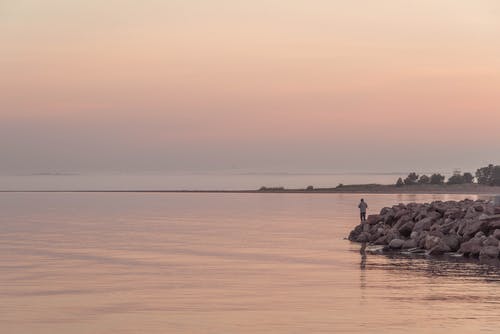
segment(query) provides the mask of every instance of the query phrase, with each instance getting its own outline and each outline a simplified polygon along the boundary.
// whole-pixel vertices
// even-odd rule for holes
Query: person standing
[[[358,206],[358,207],[360,210],[360,217],[362,222],[366,221],[366,211],[368,207],[367,203],[365,202],[363,198],[362,198]]]

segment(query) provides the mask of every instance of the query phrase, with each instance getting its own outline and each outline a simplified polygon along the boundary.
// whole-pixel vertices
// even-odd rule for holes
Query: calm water
[[[2,193],[0,197],[0,328],[2,333],[420,333],[442,333],[445,329],[456,333],[497,332],[500,319],[500,273],[498,269],[476,264],[450,263],[422,258],[391,258],[381,255],[368,255],[364,260],[359,253],[359,246],[343,239],[357,222],[357,195],[341,194],[236,194],[30,193]],[[399,202],[465,198],[459,195],[365,195],[371,211]]]
[[[317,187],[336,187],[339,183],[348,184],[371,183],[394,184],[399,176],[405,177],[408,173],[396,174],[378,174],[370,173],[366,174],[318,173],[262,173],[248,172],[221,171],[217,172],[209,172],[183,173],[179,172],[161,173],[107,173],[65,174],[47,175],[43,174],[21,175],[0,175],[0,190],[181,190],[223,190],[246,189],[258,189],[263,186],[274,187],[282,186],[288,188],[304,188],[310,185]]]

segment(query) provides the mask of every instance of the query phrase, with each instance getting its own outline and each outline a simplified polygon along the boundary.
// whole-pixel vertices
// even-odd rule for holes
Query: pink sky
[[[270,170],[299,170],[366,171],[473,169],[488,163],[500,163],[500,2],[487,0],[351,1],[267,1],[177,0],[111,1],[17,0],[0,3],[0,40],[2,44],[0,92],[0,152],[5,162],[1,170],[145,170],[243,168]]]

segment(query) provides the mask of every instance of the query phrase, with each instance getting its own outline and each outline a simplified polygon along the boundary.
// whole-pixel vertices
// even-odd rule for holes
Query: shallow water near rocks
[[[500,270],[496,267],[475,263],[417,256],[359,254],[360,245],[343,240],[358,222],[357,204],[360,196],[347,194],[235,194],[89,193],[2,193],[0,197],[0,323],[4,333],[346,333],[441,333],[446,329],[457,333],[496,332],[500,316]],[[457,200],[478,197],[463,195],[366,195],[370,213],[378,212],[382,207],[402,202],[428,202],[436,200]]]

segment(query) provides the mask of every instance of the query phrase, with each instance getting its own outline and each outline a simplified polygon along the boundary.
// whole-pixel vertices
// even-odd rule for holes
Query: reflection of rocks
[[[402,204],[384,208],[376,215],[369,215],[366,222],[355,227],[349,235],[349,240],[359,242],[368,242],[375,245],[383,245],[388,250],[425,250],[428,255],[440,255],[445,253],[457,251],[467,257],[476,257],[492,259],[497,259],[500,255],[500,206],[496,206],[491,202],[480,200],[465,200],[461,201],[437,201],[430,203],[420,204],[416,203]]]

